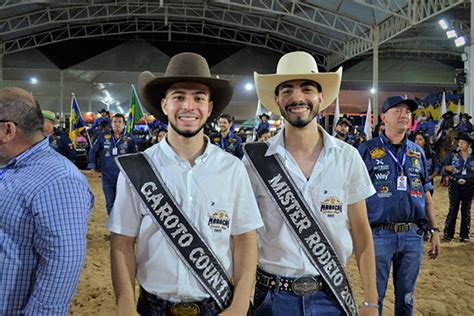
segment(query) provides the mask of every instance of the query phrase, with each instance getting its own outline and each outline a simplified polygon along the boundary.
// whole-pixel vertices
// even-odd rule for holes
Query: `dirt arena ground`
[[[428,260],[426,255],[424,259],[415,294],[415,315],[474,315],[474,294],[473,270],[474,252],[474,238],[471,234],[471,243],[460,243],[458,239],[448,243],[442,243],[441,256],[435,261]],[[88,243],[87,256],[76,295],[71,305],[70,314],[75,315],[114,315],[116,310],[110,274],[109,243],[105,238],[109,234],[105,227],[106,219],[105,203],[101,187],[100,179],[91,177],[86,171],[91,188],[95,195],[95,207],[89,223],[89,228],[87,236]],[[443,226],[448,208],[448,201],[447,188],[436,185],[434,200],[438,223]],[[348,269],[354,290],[359,302],[362,301],[360,283],[355,262],[352,258],[349,264]],[[385,301],[384,315],[393,315],[393,288],[390,284]],[[425,244],[426,252],[429,244]]]

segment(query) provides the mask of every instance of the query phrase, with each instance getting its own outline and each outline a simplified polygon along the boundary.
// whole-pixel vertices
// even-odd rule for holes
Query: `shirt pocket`
[[[221,247],[228,247],[230,239],[233,211],[233,205],[232,203],[216,201],[208,201],[201,221],[201,232],[206,240],[211,244],[218,248]]]
[[[312,200],[313,198],[313,203],[316,207],[316,213],[320,218],[327,219],[339,218],[346,213],[347,205],[347,192],[341,189],[326,187],[327,188],[322,188],[313,193]]]

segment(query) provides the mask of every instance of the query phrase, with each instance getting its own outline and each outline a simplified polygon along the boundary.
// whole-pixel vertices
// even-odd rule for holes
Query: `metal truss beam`
[[[379,45],[383,44],[414,26],[435,16],[440,13],[445,11],[465,2],[464,0],[408,0],[408,6],[403,10],[411,17],[410,21],[396,16],[391,17],[379,25]],[[373,43],[368,43],[356,38],[345,44],[343,50],[337,55],[333,53],[327,57],[327,68],[333,68],[347,60],[371,50],[373,47]]]
[[[308,29],[281,19],[268,17],[238,10],[232,10],[219,7],[212,7],[197,5],[170,4],[163,7],[156,3],[145,4],[128,3],[124,4],[101,4],[89,6],[81,6],[54,8],[37,11],[3,20],[0,24],[0,36],[6,38],[12,38],[15,34],[33,30],[39,27],[52,27],[69,23],[94,22],[105,20],[132,18],[143,18],[164,19],[166,23],[170,21],[191,20],[204,20],[238,28],[251,29],[255,31],[263,31],[287,38],[291,42],[296,40],[311,50],[321,49],[327,52],[338,51],[343,47],[343,42],[316,31]]]
[[[0,53],[7,54],[13,53],[24,50],[47,45],[72,39],[102,37],[117,35],[136,34],[163,34],[167,35],[170,42],[173,34],[192,35],[197,35],[207,38],[224,40],[249,45],[266,48],[281,53],[285,53],[297,50],[303,50],[313,54],[319,65],[324,65],[325,61],[323,56],[309,50],[304,47],[292,44],[273,36],[265,34],[257,33],[201,23],[192,23],[188,22],[163,24],[155,21],[142,22],[136,21],[132,23],[128,21],[119,23],[105,23],[90,25],[73,26],[69,25],[61,29],[40,33],[22,38],[7,41],[3,42],[4,46],[4,51]]]
[[[323,9],[302,1],[286,0],[210,0],[209,3],[219,3],[229,8],[234,7],[247,11],[253,12],[254,11],[297,19],[303,22],[309,23],[316,27],[320,27],[346,35],[352,38],[356,38],[362,41],[371,41],[372,31],[371,26],[367,24],[335,13],[335,12]]]
[[[446,59],[456,61],[460,61],[460,55],[458,52],[443,50],[422,50],[424,51],[419,50],[399,49],[385,49],[379,51],[379,57],[407,58],[419,58],[442,59],[440,60]],[[360,56],[370,57],[372,54],[366,53]]]
[[[362,0],[354,0],[354,2],[373,9],[378,10],[385,13],[389,13],[389,14],[406,20],[410,20],[410,17],[407,12],[405,12],[400,4],[400,0],[380,0],[376,1]]]

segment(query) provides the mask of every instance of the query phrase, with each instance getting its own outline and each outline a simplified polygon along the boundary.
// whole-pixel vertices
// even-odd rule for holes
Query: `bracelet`
[[[377,309],[379,308],[378,304],[370,303],[366,301],[363,301],[362,304],[364,307],[369,308],[377,308]]]

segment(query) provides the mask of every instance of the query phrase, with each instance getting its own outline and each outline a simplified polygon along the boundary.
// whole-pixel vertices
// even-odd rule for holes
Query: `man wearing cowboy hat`
[[[464,113],[461,115],[461,119],[457,126],[454,128],[460,133],[470,133],[472,130],[472,124],[470,121],[471,117],[472,118],[468,113]]]
[[[74,160],[77,154],[68,135],[63,132],[59,129],[54,126],[57,124],[56,114],[54,112],[47,110],[42,110],[44,120],[43,129],[44,134],[48,137],[49,141],[50,147],[70,160]]]
[[[107,122],[110,127],[111,125],[111,120],[109,116],[109,111],[103,108],[98,112],[101,116],[95,120],[93,124],[90,128],[90,130],[95,131],[99,129],[102,122]]]
[[[131,172],[121,171],[118,182],[117,195],[108,226],[112,232],[111,247],[112,276],[119,314],[128,315],[134,314],[135,299],[134,290],[136,276],[141,286],[137,310],[142,315],[216,315],[221,311],[208,288],[203,286],[199,275],[189,269],[189,259],[199,264],[198,270],[206,266],[204,277],[216,272],[216,265],[221,266],[229,278],[233,279],[233,298],[229,307],[225,307],[221,315],[246,315],[255,276],[257,257],[256,229],[263,226],[245,167],[240,160],[211,144],[209,138],[204,135],[203,128],[207,120],[215,119],[229,103],[233,93],[233,81],[212,78],[207,62],[202,56],[191,53],[182,53],[172,57],[163,77],[155,77],[151,72],[143,72],[138,79],[138,96],[145,108],[158,119],[169,124],[168,133],[163,140],[145,151],[145,155],[167,190],[152,196],[154,204],[159,204],[164,194],[168,194],[180,210],[172,214],[183,214],[198,233],[193,240],[201,239],[210,248],[216,259],[214,269],[209,268],[209,257],[200,256],[202,248],[193,248],[189,257],[183,256],[178,250],[182,248],[183,226],[172,221],[168,226],[179,227],[170,237],[165,238],[166,230],[157,226],[158,220],[141,201],[128,180],[132,172],[140,173],[144,165],[139,165]],[[171,213],[168,205],[167,213],[160,213],[163,218]]]
[[[258,117],[260,118],[260,122],[257,127],[256,132],[258,133],[260,130],[265,129],[269,131],[270,131],[270,123],[269,121],[270,117],[268,114],[264,113],[263,113]]]
[[[279,61],[276,74],[262,75],[254,73],[258,97],[264,106],[273,113],[285,117],[285,127],[275,136],[267,142],[269,146],[254,160],[249,154],[252,144],[245,145],[246,155],[244,159],[266,228],[259,231],[259,265],[254,303],[254,315],[308,315],[312,313],[334,315],[354,314],[356,307],[350,312],[343,308],[343,302],[335,298],[338,294],[322,275],[332,276],[342,271],[354,249],[360,271],[364,292],[364,303],[360,313],[364,315],[377,315],[377,295],[375,283],[375,265],[371,233],[366,214],[365,199],[375,192],[363,163],[355,148],[329,135],[315,120],[317,114],[328,107],[335,99],[339,91],[342,69],[331,73],[319,73],[314,57],[304,52],[293,52],[284,55]],[[329,245],[316,242],[311,235],[306,239],[311,245],[334,248],[333,255],[325,258],[324,262],[340,262],[341,269],[327,266],[320,268],[304,248],[300,233],[309,231],[302,219],[301,208],[292,204],[290,208],[299,210],[291,213],[289,221],[283,214],[283,208],[277,204],[255,162],[269,157],[273,157],[278,160],[282,171],[271,182],[287,173],[297,193],[290,196],[302,196],[302,203],[311,215],[305,217],[305,221],[314,219],[325,233]],[[288,187],[282,186],[277,196],[288,198],[283,204],[294,203],[293,199],[285,193]],[[300,230],[291,228],[290,221],[300,223]],[[316,234],[316,226],[310,226],[309,233]]]
[[[367,211],[374,242],[377,272],[377,289],[379,296],[378,302],[381,315],[383,310],[383,303],[391,268],[393,266],[393,280],[395,292],[395,315],[413,315],[413,300],[416,281],[421,265],[423,254],[423,239],[426,227],[429,223],[431,230],[431,248],[428,253],[429,259],[435,259],[439,253],[439,228],[436,220],[430,192],[432,184],[429,178],[427,159],[422,148],[407,138],[406,133],[411,116],[418,106],[414,100],[407,99],[401,96],[391,96],[383,104],[381,117],[385,125],[385,131],[378,136],[364,143],[359,147],[359,151],[366,165],[377,193],[367,199]]]
[[[343,141],[355,147],[356,149],[359,145],[359,142],[357,138],[350,134],[350,131],[352,127],[352,122],[345,116],[342,117],[342,118],[337,121],[336,128],[336,133],[335,137],[338,139]]]
[[[471,148],[473,140],[469,134],[465,133],[458,136],[458,148],[449,154],[443,163],[445,171],[449,174],[449,183],[448,187],[449,197],[449,210],[444,227],[443,238],[444,241],[450,241],[454,238],[457,216],[460,209],[461,213],[460,236],[460,242],[466,242],[470,240],[471,208],[472,196],[474,192],[474,156]]]

